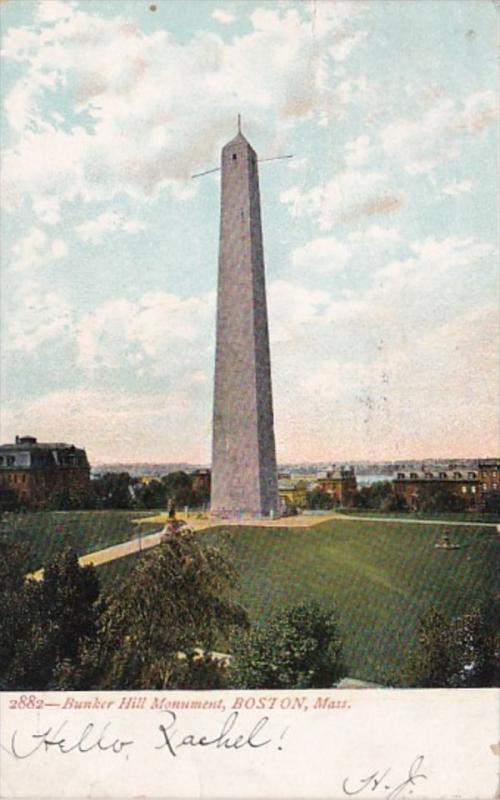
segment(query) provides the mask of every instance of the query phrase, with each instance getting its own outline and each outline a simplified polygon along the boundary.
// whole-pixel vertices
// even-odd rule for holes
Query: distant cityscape
[[[35,436],[17,436],[14,443],[0,445],[0,509],[50,509],[133,507],[161,507],[169,500],[182,501],[182,506],[208,509],[212,492],[212,475],[209,465],[184,462],[146,463],[101,463],[91,467],[84,448],[61,442],[39,442]],[[487,511],[496,513],[500,504],[500,458],[454,460],[436,459],[377,462],[360,461],[347,464],[326,462],[281,464],[276,472],[280,514],[299,513],[305,510],[340,508],[372,508],[388,511]]]

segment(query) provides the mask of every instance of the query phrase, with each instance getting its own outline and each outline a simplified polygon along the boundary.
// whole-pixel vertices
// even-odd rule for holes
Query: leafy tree
[[[483,504],[483,509],[485,513],[500,515],[500,491],[496,490],[492,490],[484,495]]]
[[[422,488],[418,503],[418,508],[420,511],[437,512],[462,512],[466,510],[467,506],[466,500],[453,492],[443,488],[427,485]]]
[[[74,551],[68,547],[55,557],[45,569],[40,588],[40,602],[44,620],[44,626],[50,633],[50,642],[54,663],[68,658],[73,661],[77,660],[80,644],[84,639],[96,637],[96,604],[99,597],[99,584],[94,566],[81,566]]]
[[[164,508],[167,503],[167,493],[165,485],[162,480],[153,480],[146,483],[136,480],[133,484],[134,503],[137,507],[145,509],[160,508]]]
[[[312,491],[306,493],[306,507],[315,510],[328,510],[334,508],[336,504],[335,499],[328,493],[319,489],[313,489]]]
[[[95,498],[95,503],[97,508],[108,509],[128,509],[132,506],[131,477],[127,472],[120,473],[106,473],[99,478],[92,480],[92,488]]]
[[[57,555],[46,568],[43,580],[37,581],[25,578],[28,567],[27,554],[11,541],[5,539],[0,542],[0,604],[8,612],[0,615],[0,686],[4,689],[43,689],[57,685],[56,676],[59,664],[65,660],[74,664],[78,663],[80,646],[84,640],[94,635],[97,613],[98,584],[93,568],[80,566],[75,554],[69,550]]]
[[[391,481],[377,481],[372,484],[364,486],[357,490],[353,497],[353,505],[357,508],[367,508],[385,511],[400,511],[405,510],[406,506],[404,499],[396,495]]]
[[[176,508],[182,508],[185,506],[195,506],[200,504],[200,500],[192,488],[192,477],[183,471],[175,471],[163,477],[162,481],[165,487],[167,501],[172,499],[175,504]]]
[[[450,619],[434,609],[430,609],[421,619],[418,628],[418,644],[409,655],[403,670],[402,685],[425,688],[438,687],[481,687],[497,685],[500,678],[499,662],[500,652],[500,640],[498,624],[498,603],[491,602],[482,606],[476,606],[464,615]]]
[[[230,676],[231,686],[242,689],[287,689],[331,687],[341,676],[343,669],[341,654],[342,648],[336,617],[333,611],[313,602],[294,605],[278,613],[266,623],[251,629],[237,641]]]
[[[220,676],[209,656],[200,657],[199,648],[206,654],[213,650],[220,638],[235,627],[247,624],[246,612],[230,598],[236,583],[235,573],[219,550],[201,544],[190,530],[171,534],[152,552],[145,555],[113,595],[101,619],[97,647],[88,648],[83,658],[80,678],[82,687],[95,686],[106,689],[135,689],[196,688],[207,683],[215,688],[219,685]]]

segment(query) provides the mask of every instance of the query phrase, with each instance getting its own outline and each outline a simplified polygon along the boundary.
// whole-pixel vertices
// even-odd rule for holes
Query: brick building
[[[19,503],[24,507],[39,509],[50,506],[51,502],[64,494],[72,495],[84,493],[90,487],[90,469],[85,450],[65,443],[39,443],[35,437],[30,436],[16,437],[15,443],[0,445],[0,493],[7,495],[15,494]]]
[[[478,471],[481,484],[481,494],[492,491],[500,491],[500,459],[489,458],[487,459],[478,459]]]
[[[354,469],[350,467],[341,467],[337,469],[333,468],[317,476],[316,484],[318,489],[330,495],[335,501],[337,505],[346,506],[352,505],[353,499],[357,489],[357,484]]]
[[[468,508],[473,509],[481,506],[482,490],[479,471],[468,469],[459,468],[447,470],[398,472],[393,482],[394,491],[398,496],[403,497],[408,507],[414,509],[418,508],[421,501],[432,492],[443,491],[462,498]]]

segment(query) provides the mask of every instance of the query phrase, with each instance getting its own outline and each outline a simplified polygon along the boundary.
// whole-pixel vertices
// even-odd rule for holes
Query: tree
[[[279,612],[266,623],[253,628],[236,642],[230,678],[231,686],[241,689],[290,689],[331,687],[342,675],[342,646],[335,613],[315,602],[297,604]]]
[[[0,687],[4,689],[36,689],[41,690],[57,686],[57,671],[64,661],[74,665],[78,663],[80,649],[84,640],[94,637],[97,618],[97,600],[99,592],[95,570],[90,567],[81,567],[74,552],[68,550],[58,554],[45,569],[43,580],[37,581],[26,578],[28,566],[27,554],[12,541],[4,540],[0,543],[0,605],[8,611],[0,616]]]
[[[426,485],[422,489],[418,504],[419,511],[438,512],[461,512],[465,511],[467,507],[467,503],[464,498],[445,488]]]
[[[463,688],[493,686],[497,684],[500,677],[499,670],[500,642],[498,623],[498,604],[491,601],[480,606],[476,606],[464,615],[450,619],[434,609],[430,609],[421,619],[418,626],[418,644],[409,655],[403,670],[402,681],[403,685],[422,688],[443,687]]]
[[[335,504],[335,500],[329,493],[316,488],[312,491],[306,493],[306,506],[310,509],[314,509],[328,510],[334,508]]]
[[[235,627],[247,625],[246,612],[230,597],[236,581],[235,573],[220,551],[213,547],[202,545],[192,532],[185,530],[166,537],[156,550],[145,555],[112,596],[101,618],[97,646],[89,648],[84,655],[80,674],[81,688],[122,689],[207,688],[206,683],[215,688],[220,684],[220,676],[209,654],[224,635]]]
[[[483,509],[485,513],[491,514],[500,515],[500,491],[496,490],[493,490],[485,493],[483,503]]]
[[[181,470],[169,474],[163,477],[162,481],[165,487],[167,500],[173,500],[177,509],[186,506],[193,506],[198,505],[199,499],[192,489],[192,477]]]
[[[164,508],[167,503],[167,493],[164,481],[155,479],[144,483],[139,480],[134,481],[133,486],[134,502],[136,506],[143,509]]]
[[[95,503],[98,508],[107,509],[126,509],[130,508],[132,503],[131,482],[131,477],[126,471],[121,473],[106,473],[99,478],[94,479],[91,484],[95,498]]]

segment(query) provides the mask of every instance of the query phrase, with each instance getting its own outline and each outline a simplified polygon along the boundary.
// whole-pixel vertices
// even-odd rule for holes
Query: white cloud
[[[383,172],[363,172],[349,168],[335,178],[304,192],[295,186],[281,194],[280,198],[283,203],[289,206],[290,213],[294,217],[308,216],[318,223],[320,230],[329,230],[338,222],[352,222],[359,218],[397,213],[402,205],[401,195],[388,187],[388,178]]]
[[[477,137],[483,130],[492,125],[498,113],[496,100],[493,92],[486,91],[469,95],[460,105],[451,98],[438,96],[432,107],[419,118],[406,119],[402,118],[390,123],[381,133],[380,137],[382,148],[388,158],[397,159],[410,175],[427,174],[431,173],[443,162],[458,158],[466,140],[471,137]]]
[[[182,364],[187,365],[202,356],[212,344],[209,332],[215,316],[213,294],[183,299],[165,292],[145,293],[137,301],[120,298],[107,301],[81,319],[77,328],[78,364],[86,370],[118,368],[128,365],[139,370],[140,374],[167,374]]]
[[[44,23],[40,29],[10,28],[4,38],[4,58],[24,67],[24,73],[6,98],[7,119],[18,140],[3,155],[3,202],[7,208],[16,208],[24,195],[31,197],[36,211],[53,221],[57,213],[55,200],[108,200],[123,192],[135,198],[153,195],[165,187],[182,196],[192,173],[215,161],[237,108],[245,108],[246,119],[266,137],[274,136],[273,125],[261,123],[270,111],[276,119],[292,123],[312,115],[340,112],[331,71],[335,62],[327,48],[332,31],[349,39],[351,20],[359,14],[358,4],[349,4],[340,10],[318,10],[313,32],[310,6],[257,9],[251,16],[252,30],[226,44],[218,35],[200,32],[184,44],[179,44],[162,29],[147,35],[123,17],[106,18],[55,0],[41,5],[39,11]],[[44,112],[52,93],[63,88],[75,121],[69,126],[64,116]]]
[[[122,232],[125,233],[136,233],[146,228],[145,223],[140,220],[132,218],[127,218],[114,211],[106,211],[95,219],[88,220],[76,227],[75,230],[82,240],[94,244],[99,244],[108,233]]]
[[[349,260],[351,256],[351,250],[345,243],[341,242],[333,237],[324,237],[314,239],[305,245],[294,250],[292,254],[292,264],[296,267],[307,270],[312,268],[321,271],[330,272],[335,270],[342,269]]]
[[[48,343],[63,337],[69,340],[72,334],[73,312],[65,297],[58,291],[45,289],[32,281],[24,281],[19,287],[15,297],[16,305],[16,314],[10,316],[5,346],[5,350],[18,350],[28,353],[32,353]]]
[[[443,188],[443,193],[449,195],[454,196],[469,192],[472,187],[472,181],[468,180],[464,180],[462,181],[453,181],[447,184]]]
[[[67,255],[67,247],[64,241],[60,238],[56,238],[52,240],[39,228],[32,228],[29,233],[14,244],[11,250],[11,270],[14,272],[20,272],[29,271],[39,267],[47,262],[63,258]]]
[[[231,12],[226,9],[220,8],[216,8],[212,13],[212,18],[220,23],[225,25],[230,24],[235,21],[235,15]]]
[[[69,19],[74,13],[76,3],[70,2],[67,0],[41,0],[38,4],[37,15],[39,20],[44,23],[48,23],[62,19]]]
[[[371,160],[373,155],[376,151],[376,147],[371,144],[370,136],[362,135],[351,141],[345,145],[345,162],[348,168],[356,168],[365,165]]]

